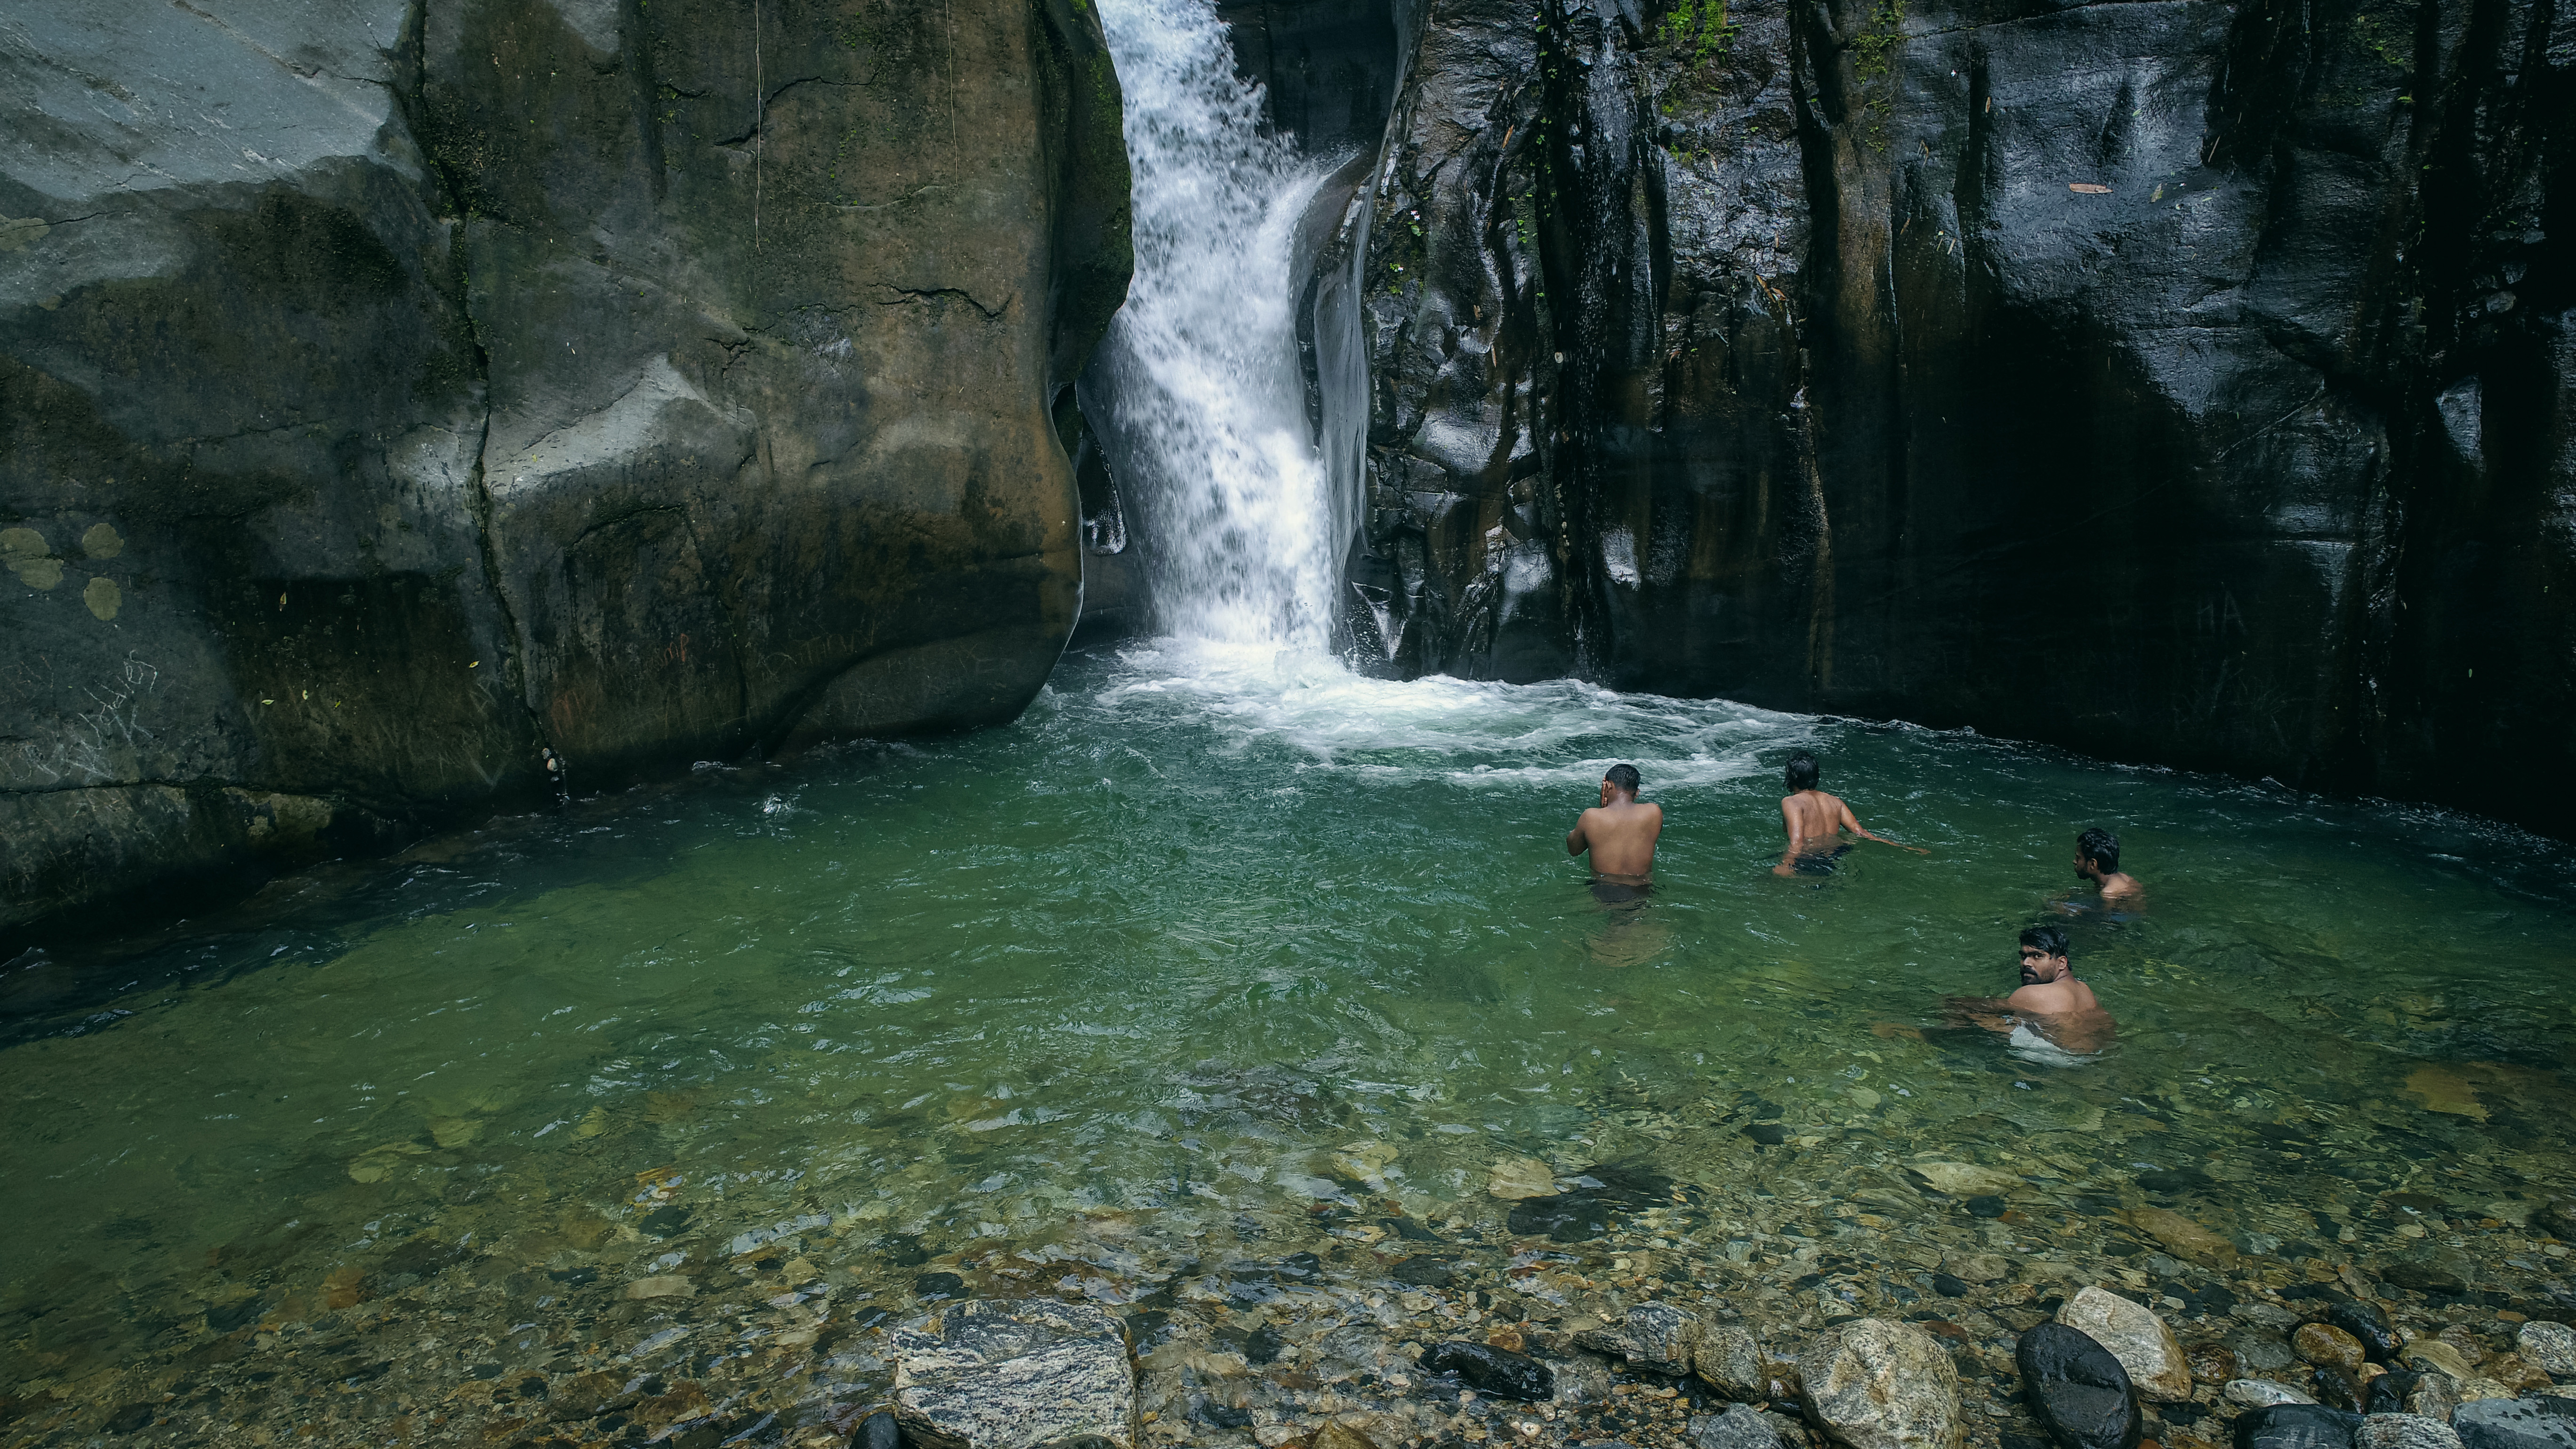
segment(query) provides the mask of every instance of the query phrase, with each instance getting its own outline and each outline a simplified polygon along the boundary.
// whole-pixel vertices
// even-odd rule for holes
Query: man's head
[[[2075,854],[2075,872],[2080,879],[2099,881],[2119,871],[2120,847],[2116,835],[2096,826],[2085,831],[2077,838]]]
[[[1634,766],[1625,763],[1612,766],[1605,774],[1603,781],[1604,804],[1614,797],[1633,798],[1641,788],[1641,776]]]
[[[1820,780],[1820,768],[1814,756],[1808,752],[1802,750],[1792,754],[1786,762],[1785,776],[1788,787],[1793,793],[1817,788]]]
[[[2023,985],[2048,984],[2072,976],[2069,939],[2063,927],[2052,924],[2043,924],[2024,929],[2020,934],[2020,978]]]

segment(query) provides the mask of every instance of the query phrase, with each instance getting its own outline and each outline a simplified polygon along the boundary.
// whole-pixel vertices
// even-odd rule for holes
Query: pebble
[[[2062,1449],[2136,1449],[2142,1430],[2138,1399],[2130,1377],[2119,1360],[2100,1343],[2082,1331],[2059,1322],[2044,1322],[2024,1333],[2017,1344],[2015,1358],[2030,1409]]]
[[[2227,1382],[2223,1392],[2229,1401],[2252,1408],[2282,1405],[2313,1405],[2315,1401],[2311,1396],[2283,1384],[2266,1379],[2244,1378]]]
[[[1722,1414],[1698,1416],[1688,1420],[1686,1435],[1693,1449],[1781,1449],[1781,1436],[1767,1415],[1747,1404],[1737,1403],[1729,1406]]]
[[[1468,1387],[1496,1397],[1524,1401],[1543,1401],[1555,1396],[1554,1376],[1548,1366],[1531,1357],[1486,1344],[1454,1340],[1438,1342],[1422,1353],[1421,1366],[1428,1373],[1453,1373]]]
[[[2190,1398],[2193,1377],[2181,1349],[2166,1323],[2150,1309],[2097,1287],[2086,1286],[2061,1308],[2057,1321],[2090,1337],[2116,1359],[2141,1397],[2160,1402],[2178,1402]]]
[[[2451,1425],[2466,1449],[2576,1449],[2576,1400],[2548,1395],[2519,1400],[2493,1399],[2462,1403],[2452,1416]]]
[[[2312,1365],[2335,1369],[2347,1374],[2357,1374],[2366,1357],[2364,1346],[2352,1335],[2328,1324],[2311,1323],[2299,1326],[2292,1339],[2292,1349],[2301,1360]]]
[[[2548,1321],[2532,1321],[2522,1325],[2517,1335],[2517,1350],[2521,1358],[2533,1367],[2556,1378],[2576,1377],[2576,1332],[2564,1324]]]
[[[1801,1363],[1809,1414],[1836,1442],[1852,1449],[1954,1449],[1960,1439],[1957,1368],[1938,1340],[1914,1325],[1862,1317],[1828,1332]]]
[[[2462,1440],[2451,1427],[2437,1420],[2406,1413],[2377,1413],[2366,1416],[2354,1437],[2354,1449],[2463,1449]]]

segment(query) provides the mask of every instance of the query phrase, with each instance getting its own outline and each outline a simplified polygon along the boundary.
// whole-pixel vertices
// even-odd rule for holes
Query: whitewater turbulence
[[[1139,514],[1156,604],[1167,632],[1210,643],[1321,655],[1329,646],[1340,561],[1328,480],[1307,422],[1294,328],[1292,265],[1297,224],[1323,177],[1280,139],[1264,132],[1261,88],[1238,77],[1227,32],[1208,0],[1104,0],[1100,11],[1124,92],[1126,138],[1133,168],[1135,267],[1129,295],[1084,384],[1091,409],[1126,496]]]

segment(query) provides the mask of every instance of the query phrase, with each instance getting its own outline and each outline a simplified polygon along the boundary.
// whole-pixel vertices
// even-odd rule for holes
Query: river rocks
[[[2533,1321],[2523,1324],[2517,1335],[2517,1352],[2525,1362],[2554,1378],[2576,1377],[2576,1331],[2561,1323],[2546,1321]]]
[[[2576,1239],[2576,1198],[2560,1198],[2553,1200],[2532,1214],[2533,1220],[2553,1234],[2563,1239]]]
[[[2411,1371],[2393,1370],[2384,1372],[2371,1379],[2365,1387],[2365,1412],[2372,1415],[2406,1413],[2408,1397],[2424,1376]],[[2447,1411],[2434,1417],[2439,1421],[2447,1421]]]
[[[1766,1400],[1769,1376],[1760,1343],[1751,1333],[1739,1326],[1705,1325],[1693,1356],[1694,1373],[1726,1398],[1749,1404]]]
[[[1513,1157],[1497,1160],[1488,1169],[1487,1190],[1493,1198],[1513,1201],[1552,1195],[1556,1191],[1554,1174],[1547,1164],[1536,1159]]]
[[[2086,1335],[2116,1358],[2141,1397],[2160,1402],[2178,1402],[2190,1398],[2193,1379],[2182,1350],[2162,1318],[2140,1304],[2090,1285],[2079,1290],[2060,1310],[2057,1321]]]
[[[2026,1186],[2024,1180],[2013,1174],[1972,1164],[1932,1160],[1906,1164],[1905,1170],[1931,1188],[1953,1197],[2002,1196],[2023,1190]]]
[[[2198,1382],[2223,1384],[2241,1376],[2241,1361],[2232,1348],[2223,1343],[2205,1341],[2191,1346],[2186,1352],[2186,1364],[2193,1378]]]
[[[2403,1362],[2442,1373],[2458,1381],[2465,1382],[2478,1376],[2472,1366],[2458,1348],[2437,1338],[2423,1338],[2407,1344],[2402,1352]]]
[[[2131,1379],[2117,1358],[2086,1333],[2057,1322],[2039,1324],[2021,1336],[2014,1354],[2029,1407],[2062,1449],[2135,1449],[2141,1434],[2141,1416]]]
[[[881,1410],[866,1416],[852,1434],[848,1449],[904,1449],[899,1423],[891,1412]]]
[[[2290,1344],[2275,1334],[2257,1329],[2246,1329],[2230,1335],[2227,1344],[2243,1371],[2250,1375],[2259,1376],[2291,1369],[2299,1361]]]
[[[2437,1420],[2406,1413],[2374,1413],[2365,1417],[2354,1437],[2352,1449],[2463,1449],[2462,1440],[2450,1426]]]
[[[2315,1366],[2334,1369],[2355,1376],[2366,1359],[2364,1346],[2349,1333],[2327,1324],[2310,1323],[2300,1326],[2292,1336],[2292,1349],[2301,1360]]]
[[[1095,1436],[1117,1449],[1131,1449],[1137,1438],[1136,1384],[1120,1321],[1103,1309],[1046,1299],[973,1301],[942,1307],[918,1327],[897,1329],[891,1336],[897,1416],[909,1439],[934,1449],[1025,1449]]]
[[[1768,1415],[1748,1404],[1735,1402],[1721,1414],[1697,1416],[1689,1420],[1686,1433],[1692,1449],[1781,1449],[1782,1440],[1778,1429]]]
[[[1550,1399],[1554,1393],[1553,1375],[1547,1365],[1525,1355],[1486,1344],[1452,1340],[1434,1344],[1423,1353],[1420,1363],[1425,1372],[1455,1374],[1460,1382],[1477,1391],[1500,1398],[1534,1402]]]
[[[2518,1400],[2492,1399],[2461,1403],[2449,1422],[2467,1449],[2576,1449],[2576,1399],[2544,1396]]]
[[[1633,1368],[1670,1376],[1689,1374],[1702,1333],[1702,1322],[1693,1315],[1664,1304],[1652,1303],[1631,1307],[1620,1325],[1579,1332],[1575,1339],[1583,1347],[1629,1361]]]
[[[2000,1254],[1975,1254],[1948,1258],[1943,1265],[1950,1275],[1967,1284],[1980,1285],[1998,1283],[2011,1275],[2011,1261]]]
[[[2153,1207],[2141,1207],[2124,1211],[2119,1216],[2132,1226],[2149,1235],[2177,1256],[2209,1267],[2234,1268],[2238,1258],[2237,1250],[2227,1239],[2194,1220],[2171,1210]]]
[[[2224,1387],[2224,1396],[2231,1402],[2255,1408],[2277,1405],[2312,1405],[2316,1400],[2304,1392],[2272,1380],[2247,1378],[2229,1381]]]
[[[1836,1442],[1854,1449],[1947,1449],[1960,1441],[1957,1372],[1949,1355],[1934,1337],[1911,1325],[1864,1317],[1827,1333],[1801,1365],[1810,1417]]]
[[[2366,1357],[2373,1363],[2394,1363],[2400,1345],[2385,1311],[2375,1304],[2354,1300],[2343,1300],[2333,1305],[2326,1314],[2326,1322],[2350,1335],[2363,1346]]]
[[[2233,1439],[2234,1449],[2352,1449],[2354,1436],[2363,1418],[2359,1415],[2305,1403],[2280,1403],[2252,1409],[2237,1419]]]
[[[2379,1274],[2386,1282],[2401,1288],[2437,1297],[2453,1297],[2465,1291],[2465,1282],[2457,1272],[2435,1263],[2420,1261],[2402,1261],[2382,1267]]]

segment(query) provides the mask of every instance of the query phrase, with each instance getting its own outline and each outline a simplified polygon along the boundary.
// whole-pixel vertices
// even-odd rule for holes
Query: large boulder
[[[2160,1402],[2179,1402],[2190,1398],[2193,1381],[2181,1347],[2161,1317],[2148,1308],[2092,1285],[2081,1289],[2061,1307],[2057,1321],[2088,1336],[2116,1359],[2141,1397]]]
[[[107,1],[23,9],[0,51],[0,521],[0,630],[12,685],[0,703],[0,930],[134,896],[136,886],[377,843],[437,817],[545,793],[565,763],[577,788],[842,736],[1004,721],[1036,692],[1072,626],[1080,585],[1074,482],[1052,411],[1125,294],[1128,183],[1115,78],[1092,10],[1069,0],[965,0],[856,22],[824,9],[772,9],[757,28],[716,0],[623,7],[578,0],[360,0],[316,7],[271,0]]]
[[[1036,1299],[969,1301],[935,1311],[921,1326],[898,1329],[891,1336],[897,1418],[908,1440],[929,1449],[1026,1449],[1078,1441],[1099,1440],[1116,1449],[1134,1449],[1139,1428],[1135,1370],[1121,1321],[1102,1308]]]
[[[1957,1372],[1952,1359],[1936,1338],[1911,1324],[1862,1317],[1825,1334],[1800,1362],[1810,1417],[1832,1440],[1851,1449],[1955,1449],[1961,1440]]]
[[[2461,1403],[2451,1416],[2450,1425],[2467,1449],[2576,1449],[2576,1399],[2553,1396],[2537,1396],[2525,1399],[2484,1399]]]

